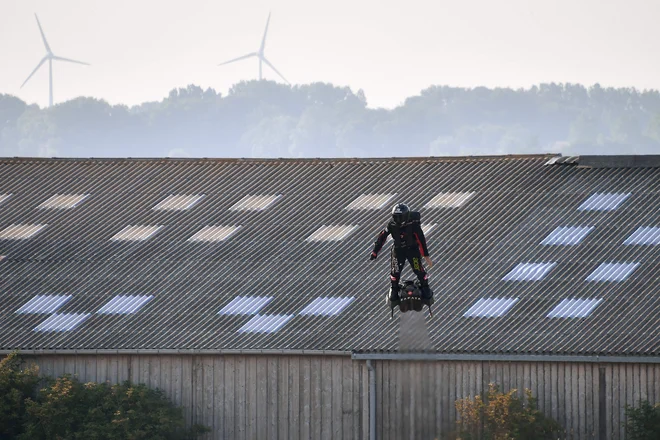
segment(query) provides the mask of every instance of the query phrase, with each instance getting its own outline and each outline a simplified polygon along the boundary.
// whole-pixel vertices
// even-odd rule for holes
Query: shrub
[[[627,417],[625,424],[626,434],[626,438],[630,440],[655,440],[660,438],[660,403],[653,406],[646,400],[640,400],[638,408],[627,405],[625,407],[625,413]]]
[[[0,362],[0,439],[39,440],[89,439],[120,440],[179,440],[195,438],[200,434],[211,431],[206,427],[198,425],[186,429],[182,409],[173,405],[160,390],[153,390],[142,384],[134,385],[129,382],[113,385],[106,383],[84,383],[68,375],[56,379],[39,377],[37,366],[23,368],[22,362],[17,353],[12,353]]]
[[[517,389],[512,389],[506,393],[500,392],[496,384],[490,383],[485,402],[481,395],[472,399],[468,398],[457,400],[455,404],[459,417],[457,425],[460,438],[466,440],[480,438],[491,440],[530,439],[549,439],[556,438],[562,429],[558,423],[538,410],[537,401],[532,395],[530,389],[524,389],[525,399],[520,399],[517,394]]]
[[[0,361],[0,438],[15,438],[21,431],[26,409],[25,404],[25,399],[35,397],[37,386],[40,380],[38,376],[38,367],[32,366],[25,368],[19,357],[15,351]]]
[[[208,429],[197,425],[190,429],[185,429],[185,421],[181,408],[175,407],[167,400],[162,391],[150,389],[143,384],[133,385],[128,382],[122,384],[112,385],[105,383],[83,383],[67,374],[51,382],[47,388],[42,389],[36,400],[28,399],[27,404],[28,417],[24,433],[21,439],[27,440],[76,439],[139,440],[143,439],[168,440],[193,438],[198,434],[209,431]]]

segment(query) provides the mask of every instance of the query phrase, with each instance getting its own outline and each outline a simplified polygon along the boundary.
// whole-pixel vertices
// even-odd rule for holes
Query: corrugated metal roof
[[[580,166],[544,166],[551,156],[306,160],[124,159],[0,159],[0,194],[13,194],[0,205],[0,231],[12,225],[49,225],[27,240],[0,239],[0,255],[7,256],[0,265],[0,349],[235,349],[398,350],[399,313],[391,320],[384,301],[389,285],[389,253],[384,249],[376,262],[368,259],[377,231],[385,225],[392,204],[402,200],[421,212],[423,223],[436,225],[429,234],[429,248],[434,265],[429,271],[436,298],[433,318],[425,317],[434,349],[446,353],[660,354],[660,282],[657,278],[659,247],[624,244],[640,228],[660,227],[660,170],[656,168],[587,168]],[[602,299],[587,317],[576,319],[547,318],[549,313],[565,299]],[[580,242],[571,246],[547,246],[541,242],[560,226],[594,226]],[[482,298],[518,298],[501,317],[468,317],[466,313]],[[55,313],[15,313],[37,295],[72,295]],[[623,280],[594,282],[586,279],[604,263],[639,263]],[[134,313],[96,313],[119,295],[154,296]],[[579,210],[580,205],[594,194],[631,194],[616,210]],[[273,297],[254,314],[217,313],[240,297]],[[53,194],[90,194],[74,209],[35,209]],[[152,209],[172,194],[204,194],[204,198],[188,210]],[[323,225],[357,225],[344,240],[312,241],[307,239]],[[161,226],[148,240],[110,240],[114,235],[131,225]],[[379,209],[345,209],[363,194],[397,194]],[[220,225],[241,225],[220,241],[189,240],[205,228]],[[301,313],[319,305],[318,298],[354,298],[337,313]],[[458,207],[424,207],[439,194],[473,194]],[[281,196],[274,201],[252,199],[248,205],[267,209],[231,210],[251,196]],[[530,273],[539,280],[524,280]],[[403,277],[412,275],[406,266]]]

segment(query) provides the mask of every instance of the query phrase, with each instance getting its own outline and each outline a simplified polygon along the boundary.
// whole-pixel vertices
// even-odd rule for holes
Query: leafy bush
[[[26,410],[25,399],[36,397],[36,390],[40,380],[38,376],[38,367],[34,366],[23,368],[22,362],[15,351],[0,361],[0,438],[14,438],[21,432]]]
[[[533,397],[529,389],[525,389],[525,401],[517,396],[517,389],[512,389],[506,393],[500,392],[496,384],[490,382],[485,401],[481,396],[457,400],[455,404],[459,417],[457,421],[458,432],[461,439],[467,440],[479,438],[489,440],[532,439],[551,439],[556,438],[562,429],[558,423],[538,410],[537,399]]]
[[[646,400],[640,400],[639,407],[635,408],[626,404],[625,411],[627,418],[625,425],[626,429],[626,438],[630,440],[655,440],[660,438],[660,403],[653,406]]]
[[[21,361],[15,353],[0,362],[0,438],[13,438],[21,440],[74,440],[78,439],[131,440],[181,440],[195,438],[200,434],[211,431],[206,427],[198,425],[186,429],[182,409],[173,405],[160,390],[153,390],[142,384],[134,385],[127,381],[121,384],[111,385],[107,383],[84,383],[68,375],[56,379],[39,377],[37,367],[21,370]],[[46,384],[39,388],[42,379]]]
[[[55,380],[46,388],[42,389],[37,400],[27,400],[27,411],[29,418],[26,424],[23,439],[47,440],[64,438],[69,439],[118,439],[136,440],[143,439],[164,440],[189,438],[209,430],[198,426],[186,431],[182,409],[172,405],[160,390],[152,390],[142,384],[133,386],[128,382],[116,385],[105,383],[83,383],[66,375]]]

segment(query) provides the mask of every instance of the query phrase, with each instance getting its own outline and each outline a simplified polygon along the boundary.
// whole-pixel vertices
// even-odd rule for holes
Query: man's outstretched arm
[[[380,231],[374,243],[374,247],[371,254],[371,260],[376,259],[377,256],[386,241],[389,234],[389,229],[386,227]]]

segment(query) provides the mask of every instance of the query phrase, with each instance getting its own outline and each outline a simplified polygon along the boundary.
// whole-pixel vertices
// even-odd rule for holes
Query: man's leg
[[[422,293],[423,298],[431,298],[433,294],[428,283],[428,275],[423,265],[421,253],[416,249],[408,254],[408,260],[411,266],[413,271],[417,277],[420,282]]]
[[[392,245],[391,252],[391,263],[390,282],[391,280],[390,299],[392,301],[399,301],[399,282],[401,274],[402,269],[405,263],[405,255],[403,259],[400,251],[397,251]]]

